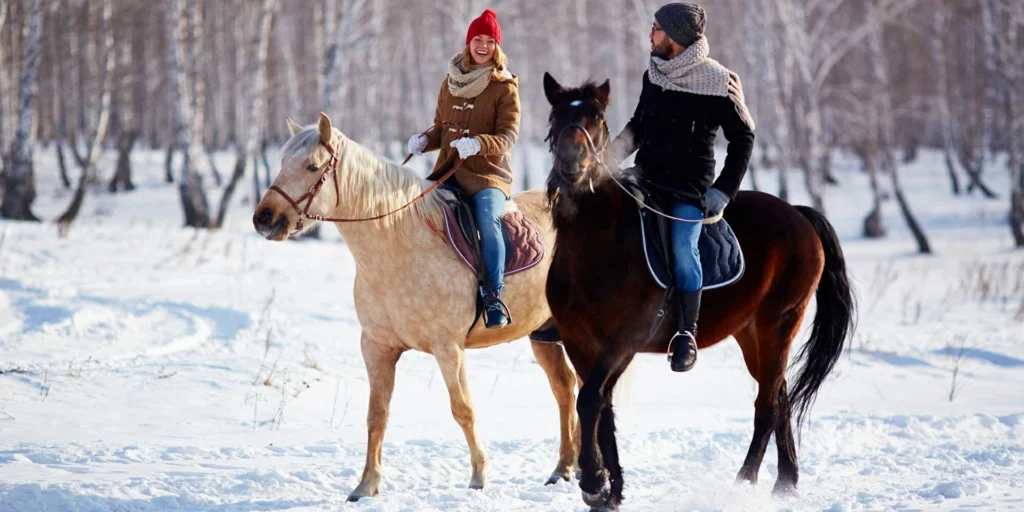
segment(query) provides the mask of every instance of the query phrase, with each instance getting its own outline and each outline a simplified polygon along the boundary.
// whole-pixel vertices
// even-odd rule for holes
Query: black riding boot
[[[511,323],[511,315],[507,307],[501,299],[501,289],[494,291],[488,290],[486,286],[481,286],[480,291],[483,301],[483,307],[485,318],[485,326],[488,328],[502,327]]]
[[[693,292],[681,292],[680,297],[676,302],[679,309],[679,325],[678,330],[669,343],[669,349],[675,348],[669,359],[673,372],[685,372],[691,370],[696,362],[698,349],[695,337],[697,333],[697,320],[700,306],[701,290]]]

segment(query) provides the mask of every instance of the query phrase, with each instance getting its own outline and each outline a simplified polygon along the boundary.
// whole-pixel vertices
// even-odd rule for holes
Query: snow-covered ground
[[[0,510],[212,510],[379,510],[585,510],[576,482],[543,486],[557,457],[557,412],[546,381],[525,340],[468,354],[478,429],[490,454],[490,486],[482,491],[468,490],[469,452],[449,409],[447,393],[432,357],[410,352],[400,362],[383,457],[386,474],[380,497],[346,505],[343,500],[359,481],[365,454],[365,416],[368,388],[358,345],[359,330],[352,304],[353,265],[349,251],[331,227],[320,241],[270,243],[251,230],[251,184],[246,180],[222,232],[183,230],[176,187],[162,183],[162,153],[141,151],[135,155],[137,192],[123,194],[92,193],[68,237],[59,239],[55,224],[0,223]],[[662,356],[639,356],[619,406],[619,438],[627,481],[625,510],[1024,510],[1024,252],[1014,251],[1006,222],[1006,201],[951,196],[939,155],[924,151],[919,161],[903,168],[906,192],[938,254],[919,257],[892,200],[884,205],[888,240],[864,240],[859,235],[868,195],[866,180],[851,159],[838,155],[837,174],[844,186],[829,190],[827,212],[840,234],[860,299],[859,326],[849,350],[820,394],[799,446],[800,498],[777,500],[770,496],[777,456],[770,445],[758,487],[733,485],[751,436],[755,385],[746,372],[738,347],[730,340],[704,352],[694,372],[674,375]],[[55,219],[70,197],[57,184],[52,151],[39,151],[37,215]],[[991,186],[1006,191],[1007,176],[993,167]],[[793,175],[794,202],[804,202],[799,177]],[[544,174],[543,162],[534,163],[535,187]],[[774,185],[774,176],[761,172],[759,182]]]

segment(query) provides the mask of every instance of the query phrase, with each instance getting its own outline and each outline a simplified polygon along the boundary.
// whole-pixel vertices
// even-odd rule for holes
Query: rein
[[[298,215],[298,221],[293,235],[301,231],[303,227],[303,221],[307,219],[325,222],[361,222],[378,220],[399,212],[410,206],[437,188],[455,173],[464,164],[465,160],[460,160],[438,180],[431,185],[416,197],[404,205],[389,212],[371,217],[359,218],[338,218],[309,214],[309,210],[313,201],[327,179],[332,174],[336,192],[336,208],[340,203],[340,191],[337,173],[339,158],[335,149],[321,138],[319,142],[330,154],[331,158],[320,177],[308,191],[297,199],[293,199],[275,184],[269,189],[275,191],[287,200]],[[461,131],[461,125],[457,123],[438,123],[425,130],[422,135],[438,127],[453,125]],[[401,165],[405,165],[412,158],[414,154],[409,153]],[[303,200],[307,201],[304,208],[299,208]]]

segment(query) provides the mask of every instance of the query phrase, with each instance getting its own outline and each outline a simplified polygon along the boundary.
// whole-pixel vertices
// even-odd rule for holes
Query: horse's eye
[[[318,167],[314,164],[310,164],[307,166],[307,170],[312,172],[318,170]]]

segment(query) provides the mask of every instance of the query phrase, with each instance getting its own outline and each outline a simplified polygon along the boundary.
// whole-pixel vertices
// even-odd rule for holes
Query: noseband
[[[327,179],[329,175],[333,175],[336,192],[336,208],[340,203],[340,187],[337,177],[338,155],[334,148],[321,139],[317,142],[327,150],[331,157],[317,181],[312,185],[308,191],[296,200],[291,198],[287,193],[276,185],[271,186],[270,189],[278,193],[288,201],[298,215],[298,220],[295,231],[291,234],[299,233],[303,227],[303,221],[306,219],[322,221],[327,220],[331,220],[319,215],[311,215],[308,213],[313,201]],[[305,207],[300,209],[300,205],[302,201],[306,201]]]

